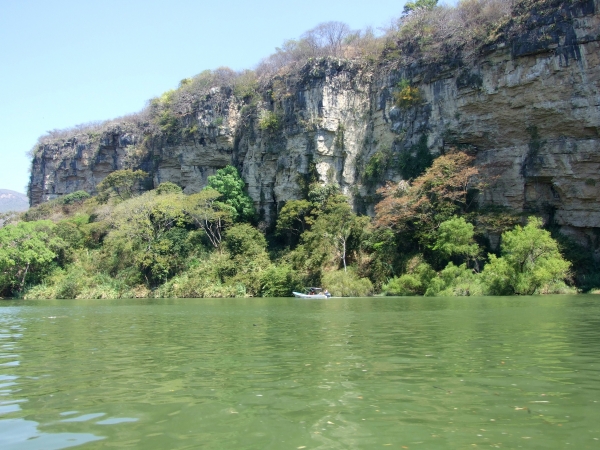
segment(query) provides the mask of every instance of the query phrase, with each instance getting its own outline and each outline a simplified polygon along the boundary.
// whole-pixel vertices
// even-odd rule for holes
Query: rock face
[[[258,104],[250,107],[225,88],[215,88],[194,111],[182,119],[193,131],[176,139],[144,139],[142,131],[117,125],[94,140],[77,136],[41,145],[33,160],[29,196],[32,205],[81,189],[94,194],[96,185],[110,172],[122,168],[140,168],[152,174],[147,189],[167,180],[181,185],[187,194],[201,190],[210,174],[230,163],[239,168],[264,222],[271,223],[284,201],[301,197],[307,181],[337,182],[361,212],[373,213],[375,189],[387,180],[397,181],[407,176],[406,167],[419,164],[419,157],[440,154],[452,147],[465,147],[477,153],[476,162],[489,188],[480,196],[483,204],[507,207],[514,211],[541,213],[569,232],[597,247],[600,233],[600,21],[598,0],[567,1],[554,3],[550,9],[531,15],[529,22],[517,34],[501,36],[483,48],[478,57],[469,62],[446,61],[406,66],[364,63],[329,59],[316,60],[290,75],[274,79]],[[420,100],[400,108],[393,98],[402,79],[419,88]],[[271,114],[276,120],[274,126],[266,126],[261,119]],[[217,96],[220,108],[214,107]]]

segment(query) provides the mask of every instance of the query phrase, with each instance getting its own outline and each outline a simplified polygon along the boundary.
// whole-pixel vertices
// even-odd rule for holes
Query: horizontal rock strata
[[[250,107],[225,88],[214,88],[195,110],[182,118],[191,132],[176,139],[147,137],[141,129],[116,122],[98,136],[75,135],[39,145],[33,160],[29,195],[32,206],[79,189],[94,193],[96,185],[110,172],[124,168],[144,169],[152,175],[144,187],[151,188],[166,180],[179,184],[189,194],[204,188],[208,176],[230,163],[239,168],[264,222],[272,222],[283,202],[302,197],[303,183],[312,179],[338,183],[360,211],[372,214],[377,188],[387,180],[397,181],[403,178],[402,163],[418,157],[420,151],[435,156],[453,147],[467,148],[476,153],[476,162],[488,187],[480,198],[483,204],[507,207],[514,211],[540,213],[580,239],[586,236],[597,246],[600,217],[600,27],[597,0],[558,3],[559,7],[533,16],[526,27],[513,36],[503,36],[483,47],[478,56],[471,60],[415,63],[408,66],[329,59],[314,60],[292,74],[274,79],[257,104]],[[421,94],[420,101],[405,108],[395,105],[394,95],[401,80],[408,80]],[[269,113],[276,114],[278,127],[260,127],[260,116]],[[374,178],[367,169],[374,157],[383,159]]]

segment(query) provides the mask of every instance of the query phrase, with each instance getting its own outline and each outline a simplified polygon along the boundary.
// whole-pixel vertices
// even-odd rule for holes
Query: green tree
[[[322,210],[327,203],[331,197],[341,195],[341,191],[339,185],[334,183],[326,184],[322,185],[318,183],[314,183],[309,186],[308,199],[312,204],[314,208]]]
[[[430,10],[436,7],[438,3],[438,0],[417,0],[411,1],[406,3],[404,7],[403,15],[411,14],[410,13],[418,9],[425,9]]]
[[[289,264],[271,264],[261,275],[261,293],[262,297],[290,297],[293,291],[301,289],[301,284],[297,273]]]
[[[109,219],[112,229],[105,240],[104,250],[110,260],[111,272],[130,269],[132,265],[143,275],[150,285],[164,281],[181,267],[189,249],[185,242],[188,233],[183,228],[187,222],[184,198],[183,194],[173,194],[157,195],[152,191],[117,205]]]
[[[168,181],[166,182],[160,183],[158,187],[156,189],[156,193],[159,195],[178,193],[182,193],[182,188],[176,184]]]
[[[312,209],[312,203],[306,200],[289,200],[281,209],[279,213],[276,226],[276,230],[278,234],[288,233],[296,235],[300,235],[307,229],[308,225],[307,219]]]
[[[313,228],[316,233],[321,233],[323,237],[329,244],[338,260],[342,262],[345,272],[347,269],[347,257],[349,249],[349,240],[353,231],[362,230],[367,223],[365,216],[361,218],[355,215],[345,197],[339,196],[343,197],[342,201],[330,201],[330,205],[326,209],[325,213],[318,218]]]
[[[110,197],[115,196],[122,200],[125,200],[134,196],[134,188],[137,183],[147,177],[147,173],[141,170],[133,171],[129,169],[124,170],[118,170],[111,173],[106,177],[97,185],[98,197],[99,201],[106,202]]]
[[[385,294],[391,296],[402,296],[423,295],[428,288],[431,280],[437,275],[428,263],[424,262],[421,254],[413,257],[408,261],[406,273],[398,277],[394,277],[381,287]]]
[[[220,248],[223,237],[223,233],[226,226],[231,224],[233,215],[235,214],[234,208],[219,201],[221,194],[217,191],[211,188],[206,188],[200,192],[187,197],[185,203],[185,211],[188,216],[195,225],[204,232],[210,243],[215,248]]]
[[[373,229],[369,227],[369,232],[368,237],[363,243],[369,254],[369,277],[378,289],[391,278],[394,276],[396,268],[401,266],[404,254],[402,250],[399,246],[400,241],[399,236],[391,230],[387,229]]]
[[[483,288],[481,282],[481,278],[464,264],[457,266],[450,262],[437,276],[429,281],[427,289],[425,293],[426,296],[464,296],[483,295]]]
[[[437,237],[432,249],[440,254],[443,258],[449,258],[457,256],[467,261],[475,261],[479,253],[479,247],[474,240],[474,226],[466,221],[463,217],[455,217],[441,223],[437,231]]]
[[[248,224],[238,224],[228,229],[226,235],[226,246],[232,256],[241,255],[245,257],[252,258],[265,252],[267,244],[264,235],[257,229]]]
[[[252,199],[248,195],[245,191],[245,184],[238,171],[234,166],[227,166],[217,171],[216,174],[208,177],[208,184],[207,188],[213,189],[219,192],[222,196],[221,201],[227,205],[231,206],[233,209],[232,219],[236,222],[241,221],[252,221],[256,214]]]
[[[224,281],[228,284],[236,287],[239,294],[246,296],[259,296],[264,283],[263,274],[270,264],[269,258],[266,252],[266,240],[263,234],[258,230],[249,224],[244,223],[242,224],[237,224],[228,229],[226,233],[225,240],[226,247],[230,254],[230,259],[228,263],[222,266],[222,270]]]
[[[81,248],[84,244],[84,235],[79,228],[78,224],[73,221],[69,220],[64,220],[57,223],[54,230],[54,234],[60,238],[66,243],[70,249],[74,249]]]
[[[0,295],[11,295],[22,291],[26,284],[40,282],[45,274],[49,272],[60,252],[66,245],[64,241],[54,235],[55,225],[48,220],[32,222],[20,222],[15,225],[8,225],[0,229]]]
[[[489,255],[490,260],[482,272],[482,278],[488,292],[493,295],[531,295],[550,284],[563,281],[568,275],[570,263],[563,258],[559,251],[557,242],[553,239],[548,231],[542,229],[542,222],[540,218],[530,217],[525,227],[516,226],[514,230],[502,233],[501,256]]]
[[[362,241],[362,236],[369,221],[367,217],[360,217],[354,214],[346,196],[340,195],[332,195],[327,200],[320,211],[316,211],[317,216],[310,229],[301,235],[301,245],[295,250],[295,258],[298,266],[304,266],[311,273],[325,268],[336,269],[341,265],[346,271],[348,263],[348,255],[353,251],[358,251]]]

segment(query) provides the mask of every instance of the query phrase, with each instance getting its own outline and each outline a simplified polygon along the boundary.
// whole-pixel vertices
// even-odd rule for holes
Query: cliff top
[[[395,20],[377,35],[372,29],[352,30],[342,22],[325,22],[306,32],[297,39],[287,40],[271,55],[263,59],[254,70],[234,71],[226,67],[202,72],[195,76],[181,80],[179,87],[149,101],[147,107],[139,113],[112,120],[79,125],[70,129],[54,130],[41,137],[31,152],[32,156],[37,155],[45,145],[61,145],[68,141],[84,144],[99,141],[102,136],[126,132],[162,137],[172,133],[179,118],[207,108],[219,115],[229,97],[234,97],[238,103],[248,106],[285,94],[292,82],[326,75],[326,70],[350,70],[367,65],[390,71],[408,68],[412,65],[437,64],[450,60],[457,64],[475,58],[484,46],[506,36],[508,28],[524,21],[514,17],[517,10],[522,17],[533,8],[558,8],[555,4],[572,3],[580,0],[553,1],[549,0],[521,0],[515,4],[505,0],[463,0],[456,7],[440,6],[430,7],[436,2],[424,2],[428,7],[419,7],[420,2],[413,2],[417,6]]]
[[[240,105],[252,106],[261,101],[269,101],[279,95],[285,95],[292,82],[325,75],[326,70],[350,70],[369,65],[381,70],[394,71],[402,70],[411,75],[428,65],[458,67],[467,64],[482,54],[500,46],[511,45],[511,41],[520,41],[519,45],[512,44],[515,57],[536,49],[536,37],[527,35],[528,31],[544,26],[551,27],[580,13],[594,13],[596,0],[462,0],[455,7],[442,5],[431,7],[436,2],[423,2],[428,7],[419,7],[420,2],[413,2],[417,6],[392,22],[377,36],[372,29],[352,30],[342,22],[326,22],[304,33],[300,38],[287,40],[271,55],[263,59],[254,70],[234,71],[226,67],[204,71],[195,76],[181,80],[179,87],[150,100],[147,106],[139,113],[111,120],[78,125],[70,129],[54,130],[41,137],[30,153],[34,158],[44,146],[61,146],[65,143],[87,144],[97,142],[108,135],[128,132],[156,137],[164,137],[175,131],[179,119],[204,109],[212,110],[216,118],[233,96]]]

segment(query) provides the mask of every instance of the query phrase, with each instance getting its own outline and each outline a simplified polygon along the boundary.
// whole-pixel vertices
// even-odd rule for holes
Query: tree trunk
[[[26,277],[30,264],[31,263],[27,263],[26,269],[22,279],[20,290],[21,293],[23,289]]]

